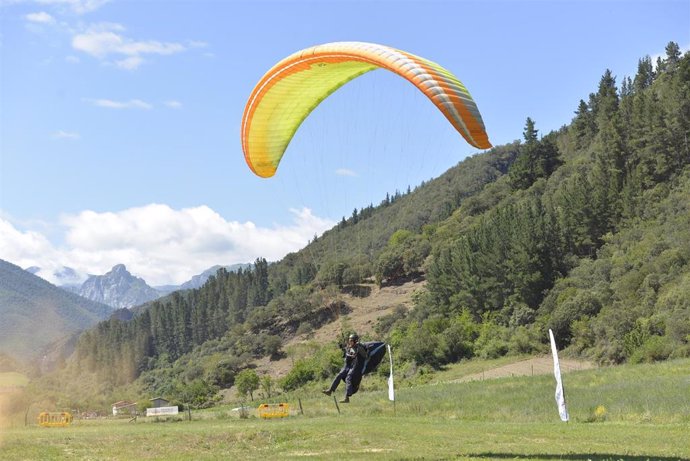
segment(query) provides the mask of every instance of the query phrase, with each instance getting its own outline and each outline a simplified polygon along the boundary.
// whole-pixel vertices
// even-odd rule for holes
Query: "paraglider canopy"
[[[245,108],[242,122],[241,135],[242,147],[247,164],[254,173],[261,177],[272,177],[289,143],[302,122],[325,98],[349,81],[376,68],[384,68],[408,80],[427,96],[470,145],[483,149],[491,147],[479,110],[465,86],[450,72],[432,61],[387,46],[361,42],[336,42],[308,48],[295,53],[279,62],[265,74],[252,91]]]

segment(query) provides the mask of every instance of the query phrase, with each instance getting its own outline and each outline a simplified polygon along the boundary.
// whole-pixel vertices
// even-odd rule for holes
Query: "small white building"
[[[113,416],[116,416],[126,414],[134,414],[136,411],[136,407],[137,403],[125,400],[121,400],[112,404],[112,412]]]

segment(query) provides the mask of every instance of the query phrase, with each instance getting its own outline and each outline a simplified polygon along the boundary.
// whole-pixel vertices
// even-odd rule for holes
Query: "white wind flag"
[[[554,365],[554,373],[557,385],[556,386],[555,397],[557,404],[560,417],[562,421],[567,422],[569,418],[565,400],[564,391],[562,383],[557,349],[554,336],[552,330],[549,328],[549,333]]]
[[[387,349],[390,362],[390,374],[388,380],[388,392],[389,400],[394,401],[395,401],[394,385],[393,378],[393,363],[391,349],[390,345],[387,345]]]

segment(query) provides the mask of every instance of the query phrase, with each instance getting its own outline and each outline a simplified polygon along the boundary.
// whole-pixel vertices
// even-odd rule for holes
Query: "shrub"
[[[246,369],[239,372],[235,380],[235,384],[240,395],[245,396],[249,394],[252,401],[253,399],[253,392],[259,388],[260,384],[260,379],[258,375],[254,370],[250,369]]]
[[[553,312],[549,324],[549,328],[551,328],[556,336],[569,343],[572,337],[572,332],[571,328],[573,322],[587,316],[594,316],[601,310],[602,304],[597,296],[587,291],[582,290],[576,295],[570,298],[557,306]]]
[[[228,388],[232,386],[234,382],[238,364],[231,360],[220,360],[216,366],[208,372],[207,378],[211,383],[221,388]]]
[[[653,362],[665,360],[670,356],[673,351],[673,347],[667,337],[657,336],[650,336],[630,357],[630,362],[634,363]]]
[[[271,357],[277,357],[279,353],[282,346],[282,341],[280,337],[275,335],[266,335],[263,339],[263,346],[265,354]]]
[[[312,360],[304,359],[295,362],[294,366],[290,371],[280,382],[281,387],[286,391],[292,391],[302,386],[315,379],[318,374],[315,364]]]
[[[418,271],[423,264],[425,259],[431,252],[431,245],[425,236],[412,234],[409,230],[399,230],[390,237],[387,247],[381,253],[376,263],[375,272],[376,281],[380,285],[387,281],[391,281],[403,277],[411,275]]]
[[[194,364],[187,367],[183,374],[185,382],[191,382],[197,379],[202,378],[204,374],[204,370],[202,366],[198,364]]]
[[[343,284],[346,285],[358,284],[372,275],[372,268],[371,264],[367,261],[356,261],[346,267],[343,272],[342,277]]]
[[[518,303],[512,307],[512,313],[510,317],[509,324],[512,327],[517,327],[532,324],[536,317],[536,312],[524,303]]]
[[[304,321],[299,324],[295,334],[299,336],[300,335],[306,335],[313,332],[313,327],[311,323],[307,321]]]
[[[393,313],[379,317],[374,329],[379,335],[383,335],[389,332],[394,326],[398,321],[403,319],[407,316],[408,310],[404,305],[399,305],[394,308]]]
[[[335,285],[339,287],[342,287],[344,283],[344,274],[347,267],[346,263],[339,261],[328,261],[320,268],[315,281],[315,284],[321,288],[323,288],[329,285]]]
[[[540,341],[536,336],[536,329],[523,326],[519,326],[512,334],[510,338],[508,347],[511,354],[528,354],[537,352],[543,349]]]
[[[509,344],[504,338],[508,328],[497,325],[489,316],[485,316],[482,323],[479,327],[479,335],[475,343],[475,354],[480,357],[488,359],[501,357],[507,354],[509,350]]]
[[[439,349],[440,343],[438,335],[431,332],[431,322],[427,319],[422,326],[414,322],[409,324],[399,345],[400,355],[401,360],[406,361],[413,361],[420,364],[427,364],[436,367],[443,363],[442,357],[439,357]]]
[[[465,358],[470,358],[475,354],[474,342],[478,335],[478,326],[472,319],[468,311],[464,311],[461,315],[457,316],[451,320],[450,324],[440,335],[440,341],[439,348],[440,352],[444,357],[446,362],[456,362]]]
[[[217,387],[201,379],[197,379],[192,382],[187,384],[177,382],[173,388],[172,393],[173,399],[181,403],[187,403],[193,408],[203,408],[211,406],[218,400],[215,396],[218,389]]]

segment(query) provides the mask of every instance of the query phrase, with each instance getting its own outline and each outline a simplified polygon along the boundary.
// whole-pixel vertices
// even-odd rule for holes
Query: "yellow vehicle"
[[[67,412],[41,412],[38,416],[38,424],[43,427],[66,427],[70,425],[73,421],[73,417],[71,413]]]

